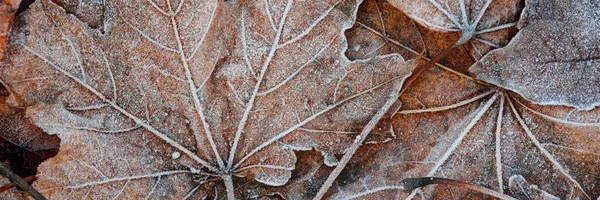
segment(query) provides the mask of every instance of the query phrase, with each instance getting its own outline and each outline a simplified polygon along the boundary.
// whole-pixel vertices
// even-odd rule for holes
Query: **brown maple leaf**
[[[441,66],[427,71],[401,96],[403,107],[394,118],[394,132],[398,137],[387,143],[371,145],[368,150],[359,153],[329,193],[335,199],[413,198],[417,195],[425,199],[481,199],[489,197],[463,188],[451,186],[434,186],[410,192],[403,184],[401,180],[414,177],[435,176],[465,181],[520,198],[543,199],[594,199],[600,195],[599,182],[600,150],[595,143],[600,139],[599,108],[584,111],[578,108],[591,108],[585,101],[594,102],[594,90],[585,90],[595,86],[595,68],[572,67],[596,61],[591,57],[584,57],[598,53],[597,40],[570,43],[570,38],[538,37],[539,31],[558,32],[564,31],[561,27],[595,27],[590,24],[597,20],[597,7],[577,1],[555,1],[551,3],[531,0],[526,2],[524,17],[520,19],[521,31],[507,47],[493,51],[472,67],[478,78],[498,84],[499,88]],[[588,49],[583,53],[574,53],[558,59],[568,60],[551,66],[529,64],[539,55],[546,55],[571,49]],[[544,93],[548,99],[554,99],[552,103],[532,97],[531,102],[517,94],[503,89],[504,85],[526,97]],[[582,101],[558,101],[576,92]],[[553,19],[566,19],[561,26],[543,26],[557,21]],[[534,46],[534,44],[549,44],[562,50]],[[573,64],[569,58],[578,56],[587,58]],[[576,86],[572,84],[582,79],[591,85]],[[555,18],[556,13],[567,14],[572,17]],[[566,84],[572,91],[566,91],[556,84]],[[549,73],[563,78],[558,80],[550,78]],[[582,32],[581,34],[594,33],[597,29]],[[557,45],[563,42],[579,46]],[[539,87],[546,89],[524,89]],[[581,76],[567,76],[575,73]],[[544,85],[538,81],[551,83]]]
[[[34,186],[50,198],[194,198],[241,195],[245,191],[234,190],[234,186],[249,180],[240,177],[248,176],[266,185],[279,186],[287,183],[295,166],[296,158],[294,151],[315,149],[323,155],[325,164],[336,165],[336,154],[341,154],[356,141],[354,137],[401,85],[415,66],[398,55],[378,56],[367,60],[349,61],[343,54],[347,46],[343,31],[352,25],[359,1],[331,1],[309,2],[287,0],[283,2],[151,1],[112,1],[105,4],[102,31],[91,27],[52,2],[38,1],[16,20],[17,27],[11,37],[7,61],[1,69],[1,77],[15,92],[13,99],[25,102],[29,107],[27,113],[36,125],[61,138],[60,154],[41,165]]]

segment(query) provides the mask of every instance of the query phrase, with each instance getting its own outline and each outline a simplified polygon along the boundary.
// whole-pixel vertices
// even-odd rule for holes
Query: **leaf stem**
[[[17,186],[15,183],[8,183],[10,184],[6,184],[0,187],[0,193],[4,192],[8,190]],[[33,182],[36,178],[35,175],[33,175],[23,178],[23,181],[27,183]]]
[[[394,88],[388,99],[385,103],[371,119],[367,125],[363,129],[360,135],[355,138],[354,142],[347,152],[342,158],[337,166],[331,173],[313,200],[318,200],[322,199],[335,180],[339,175],[353,156],[357,150],[362,144],[369,134],[375,127],[383,116],[384,116],[393,104],[396,102],[400,95],[400,91],[402,87],[403,79],[395,83]]]
[[[11,181],[22,189],[24,190],[31,195],[34,199],[39,200],[45,200],[47,199],[36,190],[28,184],[16,174],[13,172],[7,167],[2,163],[0,163],[0,173],[2,174]]]
[[[229,200],[235,200],[235,192],[233,184],[232,177],[231,175],[224,175],[222,178],[224,182],[226,188],[227,198]]]

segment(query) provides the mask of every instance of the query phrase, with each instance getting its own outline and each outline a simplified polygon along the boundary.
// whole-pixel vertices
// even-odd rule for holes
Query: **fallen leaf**
[[[331,199],[395,199],[420,197],[424,199],[482,199],[490,196],[462,188],[450,186],[430,186],[414,191],[407,191],[400,182],[406,178],[433,176],[460,180],[492,189],[521,198],[524,190],[514,190],[515,182],[509,183],[513,177],[522,177],[541,191],[549,191],[561,199],[592,199],[600,195],[600,179],[595,175],[600,169],[600,150],[594,141],[600,140],[600,131],[598,121],[600,109],[585,111],[570,107],[560,106],[538,105],[523,98],[519,95],[491,85],[441,65],[427,71],[401,96],[402,108],[393,119],[393,131],[397,137],[389,142],[364,146],[365,151],[358,153],[336,182],[328,194]],[[356,23],[369,31],[385,39],[376,17],[371,17],[371,27]],[[368,44],[367,36],[351,33],[348,42],[353,43],[353,36],[357,37],[358,44]],[[375,56],[397,50],[380,48],[368,55]],[[507,66],[494,68],[499,73],[508,74],[515,73]],[[511,52],[510,46],[492,52],[490,57],[497,52]],[[406,50],[412,43],[399,41],[399,46]],[[530,78],[557,83],[552,79],[534,77]],[[528,7],[545,8],[528,2]],[[545,29],[556,29],[562,26],[550,26]],[[595,78],[593,71],[586,77]],[[528,46],[529,42],[523,42],[519,46]],[[498,57],[498,63],[506,57]],[[529,87],[534,86],[529,83],[522,83]],[[387,35],[395,34],[388,29]],[[586,14],[594,13],[589,8]],[[537,191],[526,189],[532,194]],[[597,54],[598,49],[590,51]],[[514,80],[526,77],[522,75]],[[510,45],[518,43],[513,40]]]
[[[6,103],[6,96],[0,95],[0,137],[19,147],[31,152],[58,149],[59,139],[55,136],[51,136],[45,133],[39,128],[30,122],[25,116],[25,110],[17,108],[11,106]]]
[[[600,105],[600,76],[596,76],[600,73],[600,22],[600,4],[596,1],[561,1],[557,0],[549,1],[528,0],[523,16],[519,22],[520,31],[511,43],[506,47],[490,53],[470,69],[479,79],[516,92],[531,100],[543,105],[566,105],[588,110]]]
[[[325,165],[336,165],[336,154],[341,154],[354,142],[354,137],[387,99],[393,88],[401,84],[414,67],[413,62],[404,60],[400,55],[377,56],[368,60],[349,61],[343,54],[347,46],[343,31],[351,27],[359,4],[354,1],[288,2],[251,2],[219,1],[201,2],[179,1],[110,1],[105,8],[104,33],[90,26],[52,2],[36,2],[14,22],[20,24],[11,37],[9,51],[10,55],[0,76],[17,93],[10,98],[28,105],[27,113],[34,123],[49,133],[61,137],[60,154],[41,165],[35,187],[50,198],[192,198],[245,196],[233,188],[252,178],[265,185],[278,186],[288,183],[297,160],[294,151],[315,149],[322,153]]]
[[[548,191],[562,199],[592,199],[600,194],[600,178],[595,175],[600,168],[599,146],[594,142],[600,140],[599,124],[596,120],[600,115],[600,109],[584,111],[562,106],[541,106],[528,102],[517,95],[497,88],[477,84],[474,80],[440,68],[433,68],[424,73],[401,98],[404,107],[394,117],[394,131],[398,137],[388,143],[371,145],[369,152],[363,152],[347,169],[346,176],[338,179],[336,191],[330,191],[331,198],[340,199],[412,198],[416,195],[424,199],[448,198],[453,199],[475,199],[488,198],[484,195],[466,189],[449,186],[427,186],[421,190],[405,191],[399,181],[405,178],[433,176],[465,181],[511,195],[518,195],[517,191],[508,190],[510,177],[521,176],[544,191]]]

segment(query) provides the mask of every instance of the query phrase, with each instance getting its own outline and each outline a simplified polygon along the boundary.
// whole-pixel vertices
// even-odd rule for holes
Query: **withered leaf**
[[[600,140],[600,125],[597,120],[600,115],[600,108],[587,111],[561,106],[541,106],[523,98],[519,95],[490,85],[439,65],[427,71],[401,97],[403,108],[393,119],[395,138],[387,143],[368,145],[356,157],[336,183],[329,195],[333,199],[410,199],[417,196],[423,199],[482,199],[490,197],[464,188],[448,186],[427,186],[423,190],[407,191],[400,182],[405,178],[432,176],[443,177],[465,181],[520,198],[526,197],[536,199],[557,197],[561,199],[596,199],[600,194],[600,179],[595,175],[600,169],[600,150],[594,141]],[[401,33],[406,30],[386,30],[388,34],[383,34],[382,26],[377,24],[377,15],[371,14],[371,24],[376,24],[367,31],[383,37]],[[398,51],[391,48],[380,48],[372,45],[369,56]],[[363,35],[350,33],[349,43],[369,44]],[[516,67],[494,68],[499,73],[511,75]],[[545,77],[529,77],[523,75],[513,80],[522,78],[559,83]],[[594,79],[596,73],[591,72],[584,77]],[[528,188],[518,190],[514,187],[526,184]],[[545,8],[528,2],[527,6]],[[400,43],[407,47],[413,47],[412,43]],[[502,48],[497,52],[507,52],[510,56],[510,51]],[[590,53],[597,53],[599,49],[590,49]],[[497,57],[498,63],[507,58]],[[560,26],[552,26],[545,29],[556,29]],[[527,85],[527,87],[536,87],[545,85]],[[348,54],[362,56],[353,51]],[[527,42],[518,45],[528,46]],[[496,79],[502,81],[503,76]]]
[[[308,2],[290,0],[281,2],[257,1],[108,1],[104,9],[104,33],[91,27],[52,2],[38,1],[15,22],[20,24],[11,37],[9,49],[10,57],[1,69],[1,77],[16,93],[11,99],[31,105],[26,114],[39,126],[49,133],[58,135],[62,140],[59,155],[42,164],[34,186],[50,198],[185,198],[220,197],[245,192],[232,189],[231,174],[236,185],[251,177],[264,184],[278,186],[288,182],[296,160],[293,150],[317,150],[323,154],[325,165],[336,165],[335,154],[341,154],[353,141],[356,134],[386,100],[393,88],[399,86],[415,66],[398,55],[378,56],[368,60],[350,61],[342,54],[346,48],[346,40],[342,32],[352,26],[359,1],[330,1]]]
[[[425,56],[431,58],[435,57],[459,40],[461,33],[453,32],[445,32],[435,31],[414,21],[391,3],[385,0],[367,0],[362,3],[358,12],[356,21],[354,26],[346,32],[349,47],[345,54],[352,59],[364,59],[392,53],[399,53],[405,58],[412,58],[419,57],[421,52],[425,51]],[[468,68],[490,50],[508,43],[510,38],[515,34],[517,29],[513,27],[506,27],[506,28],[493,31],[487,34],[491,34],[501,36],[494,45],[477,42],[477,37],[454,51],[451,56],[447,56],[440,61],[438,66],[442,65],[463,73],[468,73]],[[487,13],[485,16],[492,13]]]
[[[520,31],[509,45],[491,53],[470,69],[476,74],[478,79],[512,90],[539,104],[546,105],[566,105],[588,110],[600,104],[600,50],[600,5],[597,1],[559,0],[546,1],[526,0],[527,6],[519,23]]]

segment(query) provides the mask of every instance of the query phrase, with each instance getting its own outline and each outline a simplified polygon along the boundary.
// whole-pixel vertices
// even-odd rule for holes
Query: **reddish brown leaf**
[[[399,182],[405,178],[432,176],[449,178],[464,181],[516,196],[522,195],[524,191],[515,191],[509,183],[510,177],[521,176],[531,184],[548,193],[563,199],[571,197],[585,199],[590,199],[598,196],[600,178],[594,175],[600,168],[600,150],[595,143],[600,139],[599,125],[596,120],[600,113],[600,109],[589,111],[580,111],[572,108],[552,106],[539,106],[527,102],[513,93],[474,84],[473,81],[443,70],[433,69],[426,72],[402,98],[403,108],[395,117],[395,132],[398,137],[389,143],[375,145],[347,169],[347,176],[338,181],[338,190],[329,192],[333,198],[406,198],[420,193],[403,190]],[[426,199],[446,198],[461,199],[485,198],[485,195],[466,189],[444,186],[427,186],[420,195]]]
[[[349,166],[328,195],[334,199],[395,199],[419,196],[423,199],[481,199],[490,197],[464,188],[444,186],[426,186],[423,190],[407,191],[401,183],[404,178],[432,176],[451,178],[490,188],[517,197],[539,199],[558,197],[562,199],[593,199],[600,195],[600,179],[595,175],[600,169],[599,148],[594,143],[600,139],[597,120],[600,109],[586,111],[560,106],[540,106],[527,101],[517,94],[508,92],[446,68],[438,68],[426,71],[401,98],[404,107],[394,118],[394,133],[399,136],[387,143],[366,146],[367,151],[362,151]],[[370,18],[373,25],[370,32],[383,36],[375,18]],[[369,40],[358,34],[349,34],[350,44],[354,36],[367,45]],[[375,56],[395,50],[377,50],[368,56]],[[507,68],[495,68],[497,73],[512,74]],[[553,79],[530,77],[555,83]],[[513,79],[520,81],[526,76],[522,75]],[[588,8],[587,14],[578,14],[584,16],[593,14]],[[545,6],[527,4],[541,9]],[[559,26],[544,27],[553,30]],[[507,52],[511,50],[501,49],[497,52]],[[589,73],[587,77],[594,78],[593,73]],[[421,7],[408,11],[420,11]],[[499,62],[506,58],[497,57]],[[527,42],[518,45],[528,46]],[[597,49],[590,52],[598,53]]]
[[[289,0],[284,2],[162,1],[110,1],[105,8],[105,33],[93,29],[52,2],[36,2],[15,22],[21,25],[11,37],[10,58],[2,71],[2,77],[29,107],[27,113],[37,125],[61,138],[60,153],[40,166],[35,187],[50,198],[163,198],[245,196],[233,188],[253,179],[263,184],[277,186],[287,184],[296,163],[294,151],[315,149],[323,154],[325,165],[336,165],[336,157],[352,144],[354,137],[388,98],[394,86],[399,86],[415,66],[398,55],[378,56],[368,60],[350,61],[344,56],[346,42],[343,32],[351,26],[358,6],[355,1],[332,1],[306,2]]]

